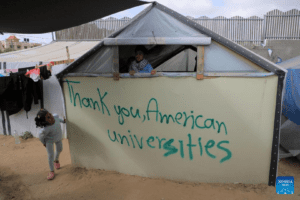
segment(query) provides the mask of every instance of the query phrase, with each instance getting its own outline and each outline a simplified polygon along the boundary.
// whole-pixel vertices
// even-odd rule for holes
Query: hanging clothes
[[[14,114],[18,112],[23,108],[22,95],[22,90],[21,90],[17,87],[15,87],[13,78],[11,77],[1,77],[0,80],[0,109],[3,111],[8,111],[6,112],[10,115]]]
[[[34,100],[34,104],[38,104],[40,99],[42,105],[42,100],[43,96],[42,91],[42,84],[41,79],[35,82],[30,78],[24,75],[27,73],[28,68],[22,68],[16,73],[11,73],[9,77],[0,77],[0,110],[5,111],[10,115],[15,114],[23,108],[26,112],[28,119],[28,113],[31,109],[32,103]],[[29,69],[34,69],[34,67],[30,67]]]
[[[25,76],[29,77],[35,82],[36,82],[40,80],[40,68],[35,68],[31,70],[27,72],[26,72]]]
[[[23,88],[23,98],[24,110],[27,112],[31,110],[32,102],[33,100],[35,104],[38,104],[38,100],[42,100],[42,96],[41,87],[40,88],[41,81],[35,82],[30,78],[26,77],[27,76],[22,76]]]
[[[33,69],[35,69],[35,68],[33,65],[32,67],[20,68],[19,69],[19,73],[24,73],[24,74],[28,72],[26,71],[29,71]]]
[[[27,75],[30,74],[29,71],[31,71],[31,74],[35,73],[40,73],[40,68],[30,67],[26,68],[21,68],[19,69],[19,73],[23,73],[23,76],[21,77],[22,81],[23,93],[23,101],[24,109],[26,112],[27,113],[31,110],[32,102],[33,100],[35,105],[39,103],[38,100],[41,100],[41,106],[42,104],[43,95],[42,90],[42,82],[43,81],[39,80],[35,82],[30,78],[25,76],[27,73]]]
[[[49,79],[51,75],[51,71],[47,69],[47,68],[46,64],[45,66],[40,67],[40,78],[41,76],[43,80],[45,80]]]

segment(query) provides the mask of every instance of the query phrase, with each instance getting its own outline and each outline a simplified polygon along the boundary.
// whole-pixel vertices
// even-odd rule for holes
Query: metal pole
[[[11,133],[11,128],[9,114],[7,110],[6,113],[7,123],[8,131],[9,135],[13,135]]]
[[[43,80],[40,80],[40,85],[39,83],[41,91],[41,97],[42,95],[41,100],[41,109],[44,109],[44,96],[43,91],[44,93],[43,88]]]
[[[2,111],[1,109],[2,119],[3,131],[4,135],[7,135],[6,130],[5,117],[3,109]]]

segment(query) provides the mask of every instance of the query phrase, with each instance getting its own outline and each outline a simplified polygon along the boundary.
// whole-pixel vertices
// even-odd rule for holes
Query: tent
[[[57,75],[63,89],[67,120],[67,128],[72,164],[76,166],[117,171],[123,173],[148,177],[160,177],[175,180],[184,180],[200,182],[214,182],[267,183],[274,186],[277,174],[282,95],[286,70],[243,47],[215,33],[155,1],[139,14],[129,23],[105,39]],[[157,73],[137,73],[131,76],[128,67],[137,45],[142,45],[147,50],[145,56]]]

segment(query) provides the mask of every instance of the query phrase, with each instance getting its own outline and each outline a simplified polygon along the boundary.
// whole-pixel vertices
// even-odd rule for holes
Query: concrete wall
[[[194,77],[187,77],[125,78],[115,81],[111,78],[97,77],[68,77],[64,79],[64,93],[66,101],[68,135],[72,164],[76,166],[117,171],[123,173],[148,177],[159,177],[176,180],[184,180],[200,182],[215,182],[268,183],[271,157],[271,152],[274,124],[277,84],[278,76],[256,78],[243,78],[221,77],[199,81]]]
[[[278,57],[279,57],[284,61],[300,55],[300,40],[268,40],[266,41],[266,45],[265,47],[261,46],[245,46],[245,47],[258,54],[271,61],[275,63],[278,62]],[[272,49],[272,53],[271,58],[268,53],[268,49]]]

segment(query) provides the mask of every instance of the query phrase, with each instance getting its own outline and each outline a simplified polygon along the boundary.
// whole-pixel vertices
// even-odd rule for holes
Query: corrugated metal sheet
[[[53,42],[47,45],[23,50],[6,53],[0,54],[0,62],[40,62],[38,61],[47,62],[54,61],[67,60],[67,57],[66,46],[68,46],[70,55],[70,59],[75,59],[80,57],[99,43],[101,41],[60,41],[58,42]]]

